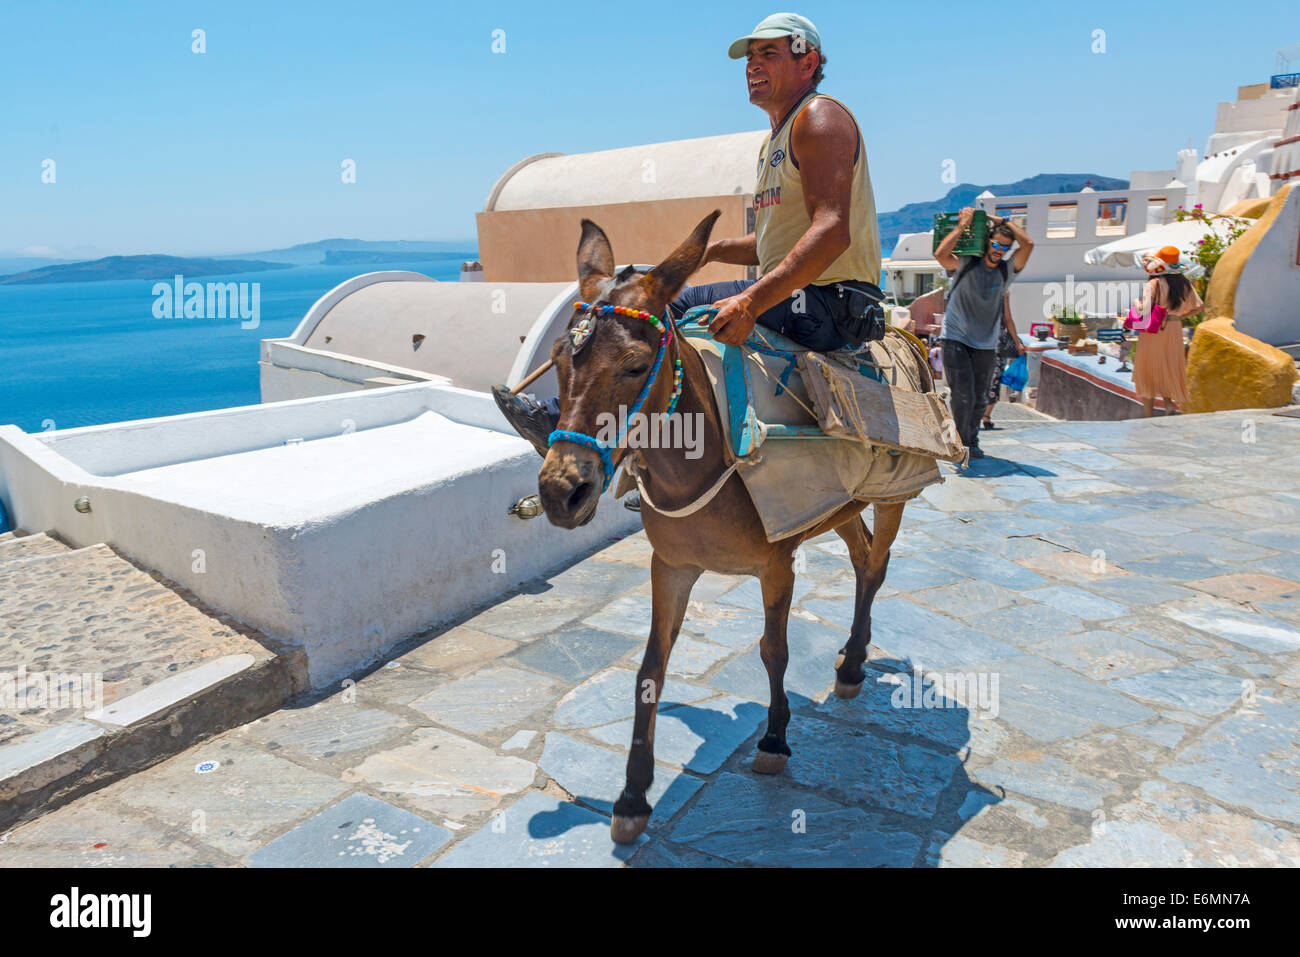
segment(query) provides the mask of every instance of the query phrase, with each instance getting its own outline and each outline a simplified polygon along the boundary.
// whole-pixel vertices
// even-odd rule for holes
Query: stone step
[[[0,829],[38,815],[110,781],[152,765],[217,732],[255,720],[308,687],[304,655],[208,608],[186,589],[136,565],[106,544],[71,549],[47,538],[61,550],[51,550],[36,535],[0,542],[0,557],[9,548],[33,549],[26,558],[0,559]]]
[[[44,533],[30,534],[24,533],[20,536],[10,532],[0,536],[0,566],[13,562],[27,560],[34,557],[70,552],[71,548],[58,540]]]

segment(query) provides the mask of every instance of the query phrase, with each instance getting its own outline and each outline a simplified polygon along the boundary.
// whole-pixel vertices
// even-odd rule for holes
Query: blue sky
[[[746,101],[742,62],[728,60],[725,47],[773,9],[754,3],[393,2],[37,2],[7,0],[0,56],[0,256],[35,248],[63,256],[151,253],[194,255],[258,250],[337,236],[371,239],[472,239],[475,215],[500,172],[525,155],[544,151],[579,152],[765,127],[766,117]],[[943,195],[942,161],[953,158],[959,182],[1007,182],[1040,172],[1092,172],[1126,178],[1133,168],[1170,168],[1186,141],[1203,150],[1218,101],[1235,99],[1236,86],[1268,79],[1277,48],[1300,39],[1293,3],[932,3],[819,2],[794,7],[817,23],[829,61],[822,90],[848,102],[864,129],[878,207],[881,211]],[[340,183],[342,160],[356,160],[357,183]],[[206,54],[190,52],[194,28],[206,30]],[[41,183],[41,163],[55,159],[57,183]],[[1093,54],[1093,30],[1105,30],[1106,53]],[[506,53],[493,54],[493,30],[504,30]]]

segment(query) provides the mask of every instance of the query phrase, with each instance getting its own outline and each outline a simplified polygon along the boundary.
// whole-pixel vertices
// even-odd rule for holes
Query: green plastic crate
[[[981,256],[985,254],[989,234],[988,217],[984,210],[976,209],[971,223],[959,238],[952,254],[958,256]],[[932,248],[932,253],[937,251],[942,241],[957,224],[959,215],[957,212],[935,214]]]

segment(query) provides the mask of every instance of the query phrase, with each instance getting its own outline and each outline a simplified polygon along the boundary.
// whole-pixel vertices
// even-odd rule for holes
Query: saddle
[[[931,484],[943,481],[935,459],[961,460],[966,454],[942,402],[935,396],[925,355],[903,331],[887,327],[885,339],[849,352],[817,353],[767,329],[755,329],[742,349],[719,343],[696,320],[703,310],[691,310],[678,327],[680,337],[701,355],[727,441],[726,464],[734,463],[761,517],[769,542],[808,530],[853,500],[884,504],[910,500]]]

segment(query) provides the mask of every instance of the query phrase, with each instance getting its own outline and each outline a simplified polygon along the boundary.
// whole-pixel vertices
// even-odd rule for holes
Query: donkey
[[[766,619],[759,649],[771,684],[768,723],[752,763],[754,773],[779,774],[792,753],[785,740],[790,711],[782,683],[788,660],[787,623],[793,595],[795,552],[802,542],[833,529],[845,542],[856,574],[855,609],[850,634],[835,663],[835,693],[842,698],[855,698],[864,683],[872,601],[884,580],[892,544],[900,526],[903,504],[876,505],[874,537],[860,515],[866,503],[853,501],[808,531],[770,543],[740,477],[733,473],[707,503],[685,518],[664,515],[696,504],[723,475],[725,435],[701,358],[672,328],[665,308],[701,263],[718,211],[713,211],[671,255],[647,273],[629,266],[617,271],[609,239],[596,224],[584,218],[577,256],[580,294],[591,306],[619,306],[660,317],[669,342],[643,402],[642,415],[666,410],[674,390],[674,360],[680,358],[683,376],[677,411],[703,422],[702,456],[689,460],[682,448],[643,448],[635,452],[645,491],[641,516],[651,546],[652,620],[647,647],[638,673],[634,725],[624,790],[612,808],[611,837],[619,844],[632,843],[646,827],[652,810],[645,797],[652,783],[655,720],[669,656],[682,624],[692,588],[703,571],[759,577]],[[651,375],[662,335],[654,325],[632,313],[575,313],[567,334],[557,338],[551,352],[559,383],[561,415],[557,431],[594,438],[605,414],[631,407]],[[555,435],[539,473],[539,496],[550,522],[570,530],[591,521],[608,480],[605,455],[587,443]],[[629,452],[620,446],[606,451],[615,468]]]

